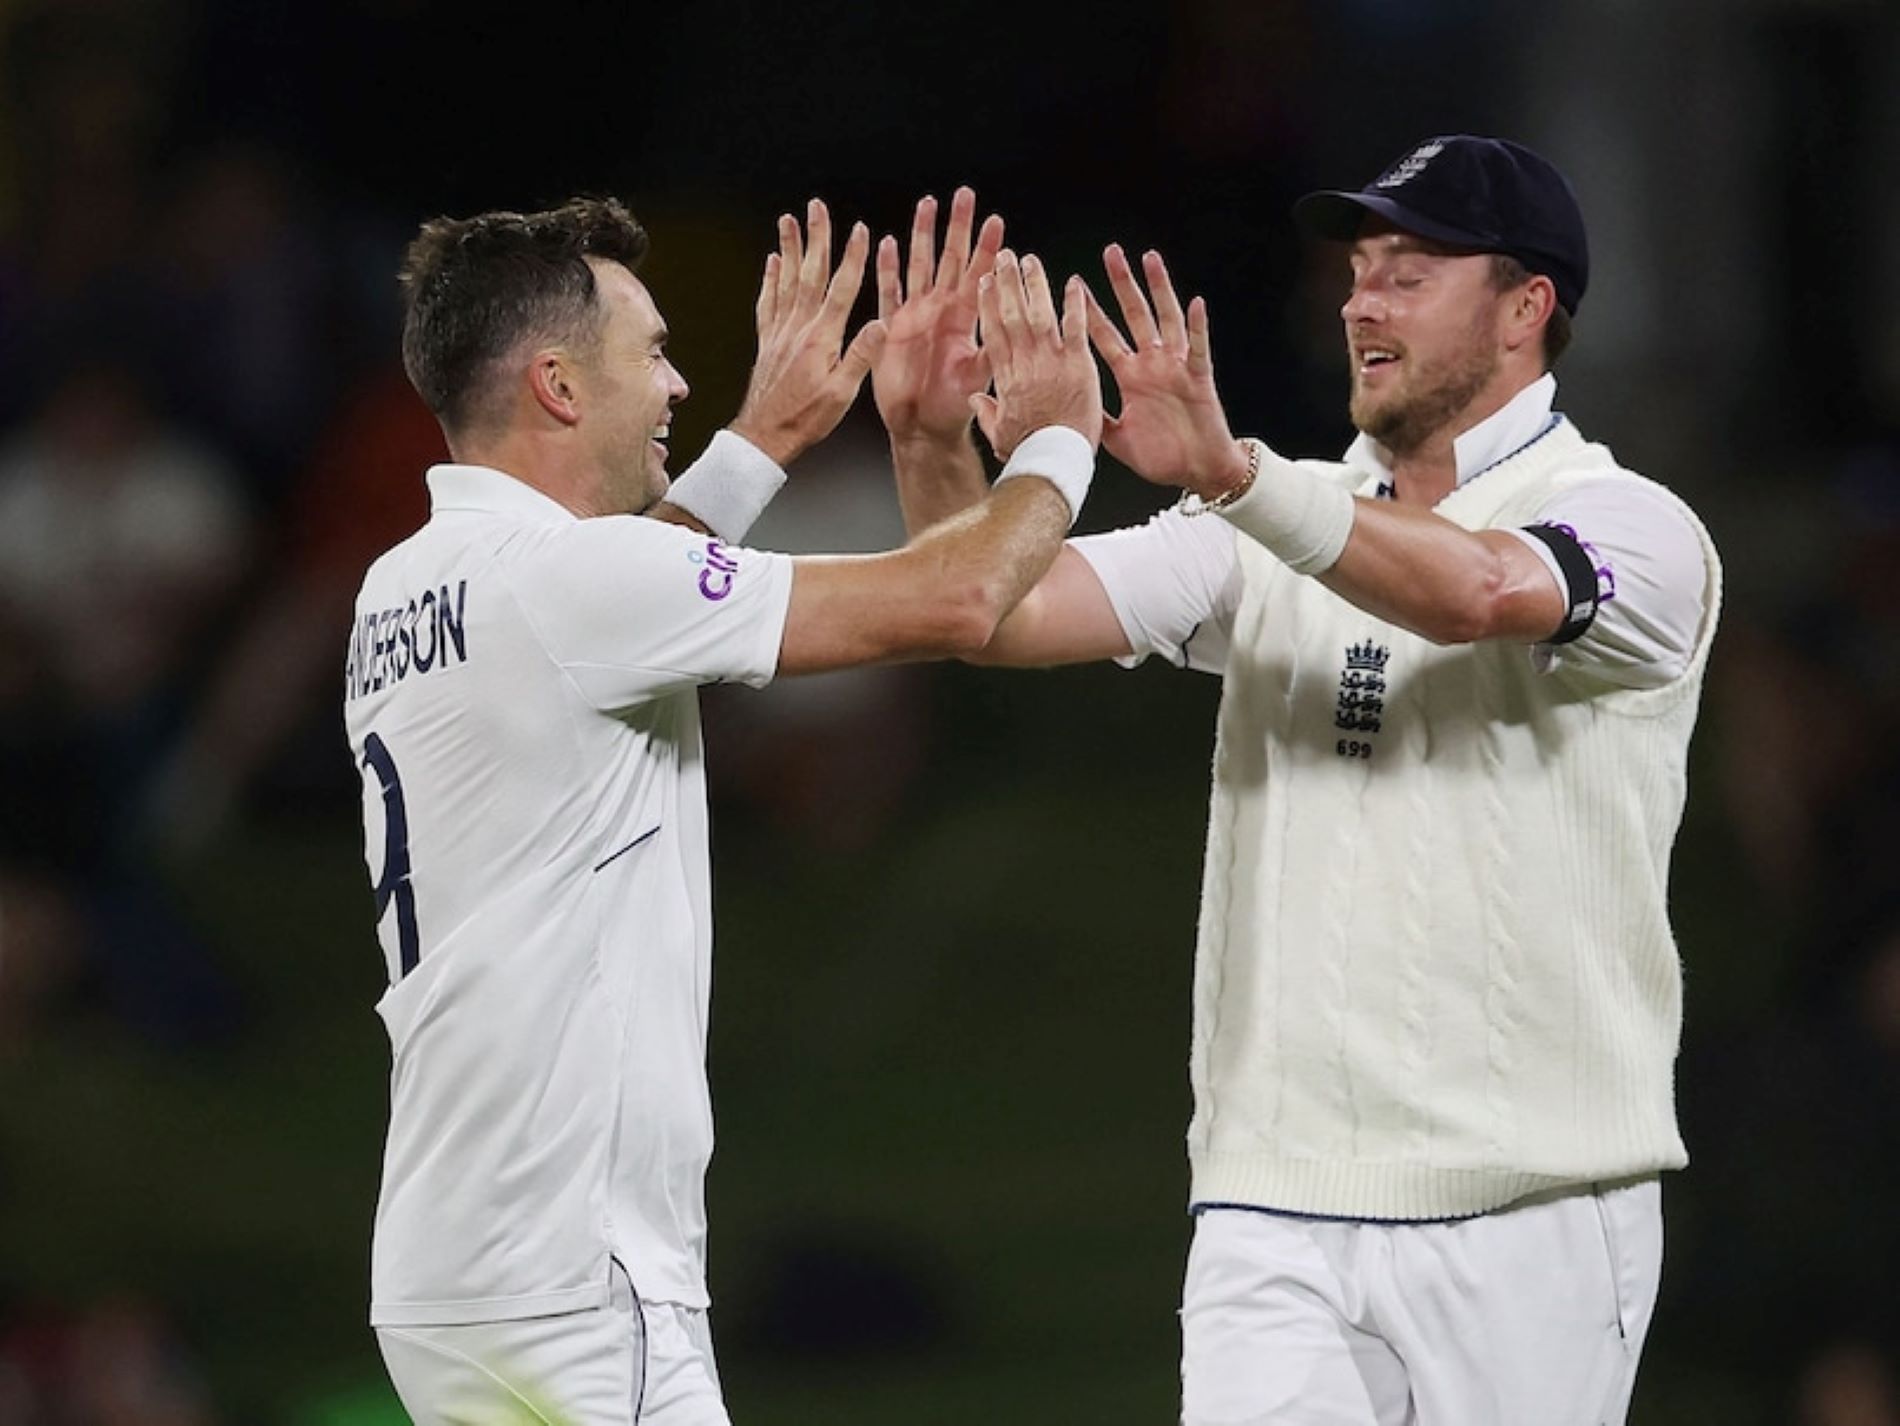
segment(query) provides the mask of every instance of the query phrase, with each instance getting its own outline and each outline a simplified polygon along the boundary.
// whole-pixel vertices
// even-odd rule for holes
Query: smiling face
[[[604,314],[597,343],[582,365],[587,394],[585,424],[601,485],[599,503],[610,513],[640,513],[662,499],[670,486],[666,466],[672,407],[688,395],[689,387],[666,355],[667,328],[646,286],[619,263],[589,258],[598,286],[596,299]]]
[[[1410,456],[1438,437],[1450,439],[1498,409],[1520,384],[1506,371],[1508,294],[1493,283],[1490,255],[1460,252],[1377,223],[1369,223],[1351,249],[1352,291],[1342,310],[1351,365],[1351,416],[1355,425],[1397,457]]]

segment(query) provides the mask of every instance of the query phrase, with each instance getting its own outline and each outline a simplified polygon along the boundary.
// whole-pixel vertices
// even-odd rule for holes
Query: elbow
[[[1000,590],[982,580],[974,580],[946,595],[941,607],[940,639],[942,653],[966,662],[981,664],[1008,609]]]
[[[1456,646],[1480,642],[1489,636],[1490,621],[1477,611],[1457,608],[1449,608],[1441,611],[1437,611],[1416,630],[1431,643],[1443,647]]]
[[[1495,636],[1503,615],[1507,593],[1507,582],[1502,561],[1492,561],[1473,572],[1472,577],[1446,590],[1425,611],[1415,631],[1437,646],[1454,646],[1480,642]]]
[[[938,581],[903,600],[900,607],[883,609],[874,650],[858,661],[875,662],[957,659],[976,663],[992,640],[1006,610],[997,594],[979,580]]]

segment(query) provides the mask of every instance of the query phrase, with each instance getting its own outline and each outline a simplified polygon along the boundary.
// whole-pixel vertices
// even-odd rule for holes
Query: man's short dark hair
[[[399,279],[404,301],[402,356],[408,379],[447,430],[457,433],[481,422],[492,395],[493,365],[527,340],[587,342],[598,338],[602,315],[588,257],[611,261],[634,271],[648,250],[648,235],[623,204],[614,199],[576,198],[558,207],[537,213],[491,212],[464,219],[438,218],[426,222],[406,250]]]
[[[1570,313],[1560,304],[1554,304],[1544,332],[1543,347],[1544,368],[1552,370],[1572,339],[1572,321]],[[1490,255],[1492,286],[1499,292],[1509,291],[1530,280],[1533,274],[1519,259],[1508,254],[1494,253]]]

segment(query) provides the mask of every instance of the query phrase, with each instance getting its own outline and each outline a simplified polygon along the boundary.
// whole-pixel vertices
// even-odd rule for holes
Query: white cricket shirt
[[[391,984],[378,1005],[392,1044],[391,1111],[372,1260],[372,1323],[387,1326],[467,1323],[558,1313],[606,1303],[609,1255],[622,1261],[642,1298],[705,1307],[703,1178],[714,1140],[705,1066],[712,942],[706,800],[696,686],[717,681],[766,684],[776,667],[791,582],[791,561],[641,517],[578,518],[529,486],[495,469],[445,464],[430,470],[431,520],[370,567],[358,598],[346,673],[345,725],[365,785],[365,852]]]

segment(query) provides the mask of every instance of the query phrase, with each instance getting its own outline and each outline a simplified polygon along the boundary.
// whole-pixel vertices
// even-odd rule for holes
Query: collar
[[[452,510],[462,510],[506,514],[530,523],[557,524],[578,519],[571,511],[519,478],[489,466],[443,463],[430,467],[425,477],[431,496],[432,514]]]
[[[1555,375],[1548,372],[1519,392],[1499,410],[1453,439],[1457,487],[1461,485],[1512,455],[1541,436],[1551,424],[1556,388]],[[1347,450],[1344,463],[1379,476],[1381,492],[1391,489],[1392,471],[1380,447],[1362,432]]]

